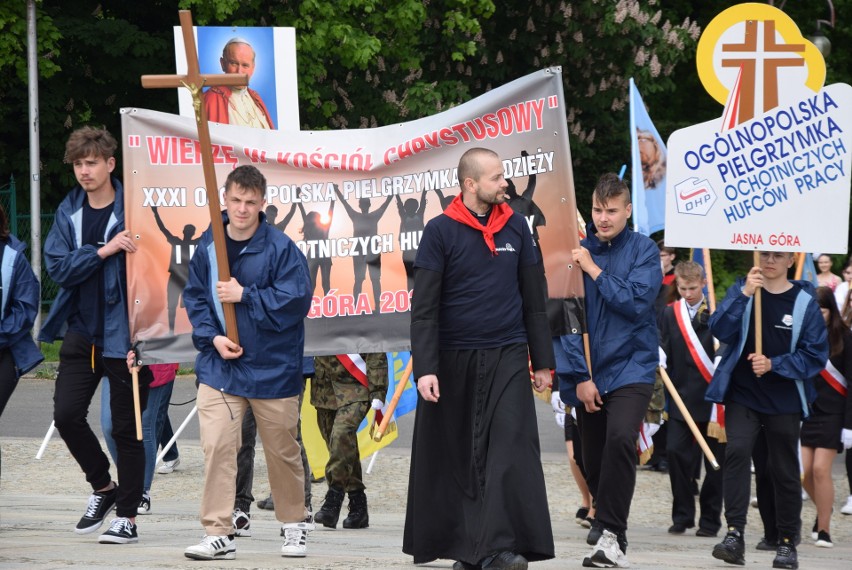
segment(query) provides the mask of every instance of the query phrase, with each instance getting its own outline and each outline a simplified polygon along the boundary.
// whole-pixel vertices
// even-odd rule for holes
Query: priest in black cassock
[[[444,212],[426,225],[416,256],[411,332],[413,367],[419,394],[414,431],[403,548],[419,564],[440,558],[455,560],[454,569],[527,569],[527,562],[554,558],[554,546],[545,488],[533,396],[531,392],[528,355],[533,365],[535,390],[542,391],[551,383],[550,370],[555,364],[545,306],[544,286],[538,250],[525,219],[506,204],[506,183],[500,158],[489,149],[473,148],[463,154],[457,170],[461,191]]]

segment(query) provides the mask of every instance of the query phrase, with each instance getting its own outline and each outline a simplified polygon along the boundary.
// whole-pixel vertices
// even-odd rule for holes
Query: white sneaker
[[[840,510],[841,513],[845,515],[852,515],[852,495],[851,495],[847,497],[847,500],[845,504]]]
[[[750,498],[750,506],[753,508],[758,508],[758,500],[756,496]]]
[[[315,526],[312,519],[312,516],[308,516],[304,521],[295,523],[287,523],[282,526],[282,533],[284,537],[284,543],[281,548],[282,556],[287,557],[306,557],[306,546],[307,536],[310,531],[314,530]]]
[[[163,462],[157,470],[157,473],[162,474],[169,474],[175,471],[176,467],[180,464],[180,458],[171,461],[167,461]]]
[[[250,514],[244,512],[240,509],[234,509],[232,520],[235,531],[235,536],[240,537],[251,537],[251,521]]]
[[[594,546],[591,554],[588,558],[595,567],[604,568],[629,568],[630,564],[619,546],[617,539],[617,535],[605,529],[596,545]],[[586,562],[584,559],[584,566]]]
[[[188,547],[185,551],[185,557],[198,560],[235,560],[236,547],[234,539],[229,536],[215,536],[205,535],[199,544]]]

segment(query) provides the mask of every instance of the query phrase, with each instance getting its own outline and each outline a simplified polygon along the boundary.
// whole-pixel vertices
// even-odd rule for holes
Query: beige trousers
[[[298,395],[281,399],[251,399],[227,394],[200,383],[197,400],[201,443],[205,459],[205,476],[200,515],[200,519],[207,535],[218,536],[234,534],[232,519],[236,490],[237,454],[240,447],[242,418],[248,404],[252,407],[266,459],[276,518],[283,523],[302,522],[308,515],[304,498],[304,474],[299,445],[297,441]]]

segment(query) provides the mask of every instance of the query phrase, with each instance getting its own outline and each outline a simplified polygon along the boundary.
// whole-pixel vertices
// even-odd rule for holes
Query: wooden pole
[[[710,250],[709,248],[703,248],[703,253],[705,268],[705,273],[708,285],[708,306],[711,314],[715,312],[716,306],[716,299],[713,278],[712,264]]]
[[[757,288],[754,293],[755,321],[755,353],[762,355],[762,305],[761,288]],[[760,267],[760,254],[756,250],[753,255],[753,262],[755,267]]]
[[[692,433],[714,470],[719,470],[720,466],[702,434],[672,382],[666,371],[663,367],[658,367],[661,377],[673,400],[682,414]]]
[[[796,255],[796,269],[794,275],[794,280],[801,280],[803,274],[806,257],[806,252],[801,252]]]
[[[132,386],[134,410],[136,430],[136,435],[137,441],[143,441],[142,426],[141,411],[139,387],[138,367],[134,366],[131,370],[132,378]]]
[[[248,86],[248,78],[246,74],[200,74],[191,13],[187,10],[180,10],[179,14],[186,55],[188,73],[184,75],[144,75],[141,79],[144,88],[177,88],[182,86],[188,89],[192,95],[205,183],[211,220],[211,227],[218,270],[218,281],[229,281],[231,277],[227,257],[225,242],[225,235],[215,171],[213,163],[208,120],[202,98],[202,87],[207,86]],[[239,346],[239,339],[234,304],[222,302],[225,320],[226,334],[231,341]]]
[[[373,435],[373,441],[380,442],[389,424],[403,392],[408,384],[413,368],[413,358],[410,356],[406,367],[403,372],[400,382],[396,385],[394,393],[388,405],[381,422]]]

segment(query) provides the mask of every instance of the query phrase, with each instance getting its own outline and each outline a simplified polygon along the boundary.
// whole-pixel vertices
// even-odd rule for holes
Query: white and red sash
[[[359,353],[341,354],[335,355],[350,375],[366,388],[369,389],[369,383],[367,375],[367,367],[366,363]],[[374,424],[381,423],[383,416],[382,410],[376,410],[374,417]],[[375,427],[371,426],[371,432]]]
[[[676,322],[689,352],[697,368],[707,383],[711,381],[716,367],[714,362],[709,356],[698,338],[692,324],[685,299],[681,299],[673,306]],[[724,408],[723,404],[714,404],[711,411],[711,416],[708,428],[708,435],[715,437],[721,441],[725,441],[724,426],[725,428]]]
[[[848,391],[847,381],[843,375],[836,368],[828,359],[825,369],[820,372],[821,377],[835,390],[844,397],[847,397]]]
[[[368,388],[367,367],[366,363],[359,353],[352,354],[340,354],[336,355],[338,359],[350,375],[366,388]]]
[[[682,336],[695,364],[705,381],[709,383],[715,371],[715,366],[712,360],[709,356],[698,338],[691,321],[685,299],[680,299],[673,307],[677,324]]]

